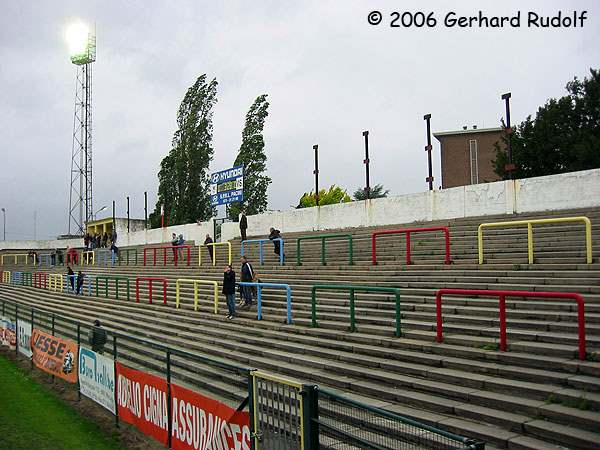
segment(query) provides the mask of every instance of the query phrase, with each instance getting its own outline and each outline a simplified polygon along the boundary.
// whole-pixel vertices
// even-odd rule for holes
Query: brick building
[[[440,142],[441,150],[441,164],[442,188],[447,188],[496,181],[501,180],[494,172],[492,162],[495,158],[494,144],[502,139],[503,129],[499,127],[493,128],[478,129],[475,125],[472,129],[462,128],[464,130],[434,133],[434,137]]]

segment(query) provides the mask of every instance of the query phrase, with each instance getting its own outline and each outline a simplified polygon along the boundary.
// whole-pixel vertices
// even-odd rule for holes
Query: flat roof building
[[[441,166],[442,188],[448,188],[497,181],[501,179],[494,171],[492,162],[496,157],[494,147],[495,143],[501,141],[504,131],[502,127],[478,129],[475,125],[471,130],[464,126],[463,130],[433,133],[434,137],[440,142],[441,150]]]

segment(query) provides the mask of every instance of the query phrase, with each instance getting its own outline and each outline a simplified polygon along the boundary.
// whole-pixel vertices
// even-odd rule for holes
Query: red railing
[[[67,265],[74,264],[72,265],[77,265],[81,256],[80,253],[75,250],[71,250],[71,251],[66,253],[66,261]]]
[[[153,282],[161,282],[163,285],[163,302],[166,306],[167,293],[166,295],[167,287],[167,279],[158,277],[136,277],[136,302],[139,303],[140,299],[139,293],[140,289],[140,281],[147,281],[149,284],[149,303],[152,304]]]
[[[191,258],[191,249],[195,246],[189,245],[180,245],[176,246],[170,246],[148,247],[143,248],[143,254],[144,266],[148,265],[147,264],[147,252],[151,250],[153,253],[153,265],[156,266],[157,258],[157,251],[162,248],[163,252],[163,265],[166,266],[167,264],[167,254],[168,250],[173,251],[173,255],[174,265],[177,266],[178,264],[178,257],[180,249],[187,249],[187,266],[190,266]]]
[[[33,286],[37,288],[43,289],[47,289],[48,275],[48,273],[42,272],[34,272],[33,275]]]
[[[376,246],[376,240],[378,236],[398,234],[406,234],[406,264],[408,265],[412,264],[411,257],[411,233],[424,232],[443,231],[445,236],[445,264],[451,264],[450,253],[450,236],[448,227],[430,227],[426,228],[410,228],[394,230],[386,230],[374,232],[372,235],[372,264],[377,265]]]
[[[578,308],[578,323],[579,357],[580,360],[585,360],[586,354],[584,299],[580,294],[574,293],[552,292],[540,292],[497,290],[480,290],[458,289],[441,289],[437,291],[436,298],[437,328],[437,342],[443,342],[442,319],[442,295],[477,295],[498,296],[499,302],[500,350],[507,351],[506,314],[505,296],[516,297],[561,298],[576,300]]]

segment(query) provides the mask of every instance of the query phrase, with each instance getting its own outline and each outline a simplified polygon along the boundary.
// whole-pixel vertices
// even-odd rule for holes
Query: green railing
[[[394,294],[395,298],[395,316],[396,324],[395,335],[399,338],[401,335],[401,319],[400,296],[400,290],[397,288],[356,285],[344,284],[318,284],[312,286],[312,327],[317,327],[316,308],[317,304],[316,299],[316,294],[317,290],[326,290],[349,291],[350,295],[350,326],[349,331],[352,332],[356,331],[355,304],[355,291],[368,292],[385,292]]]
[[[353,239],[351,234],[328,234],[312,236],[305,236],[297,238],[297,247],[296,251],[297,261],[297,265],[302,265],[301,258],[301,242],[305,240],[321,240],[321,259],[322,265],[326,265],[326,240],[336,238],[344,238],[348,240],[349,265],[353,265]]]
[[[124,249],[120,249],[119,253],[119,265],[122,265],[123,261],[125,261],[125,263],[128,267],[130,264],[130,254],[133,254],[135,262],[134,264],[137,265],[138,263],[138,255],[137,248],[128,248]]]
[[[33,286],[33,276],[32,272],[22,272],[21,275],[21,285],[24,286]]]
[[[130,299],[130,282],[129,277],[125,276],[97,276],[95,282],[95,294],[98,298],[99,294],[99,282],[104,281],[105,298],[108,298],[108,290],[109,280],[115,280],[115,297],[118,301],[119,297],[119,281],[122,280],[126,282],[127,298],[128,302]]]

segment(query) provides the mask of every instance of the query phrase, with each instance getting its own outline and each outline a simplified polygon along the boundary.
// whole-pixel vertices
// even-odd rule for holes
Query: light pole
[[[363,135],[364,139],[365,151],[365,158],[363,162],[365,164],[366,178],[366,184],[365,189],[366,199],[370,199],[370,188],[369,165],[370,162],[369,157],[369,145],[368,141],[369,131],[363,131],[362,135]]]
[[[434,179],[432,171],[432,158],[431,154],[432,150],[431,137],[431,129],[430,124],[431,114],[424,115],[424,120],[426,121],[427,137],[427,145],[425,149],[428,155],[428,176],[425,181],[428,182],[430,192],[433,189],[433,183]]]
[[[96,220],[97,216],[97,214],[107,209],[109,207],[105,205],[103,206],[99,209],[99,210],[95,212],[93,216],[94,220]]]
[[[5,242],[6,238],[6,232],[5,228],[6,224],[6,212],[5,208],[1,208],[1,210],[3,213],[3,239]]]
[[[506,125],[505,132],[508,136],[507,151],[507,163],[505,166],[505,171],[507,172],[509,180],[513,178],[512,173],[515,169],[515,166],[512,161],[512,132],[510,116],[510,104],[511,92],[502,95],[501,99],[505,101],[506,117]]]
[[[316,205],[318,208],[319,204],[319,188],[318,177],[319,173],[318,164],[318,145],[316,144],[314,145],[313,145],[315,161],[314,164],[314,168],[313,173],[315,176],[315,193]]]

